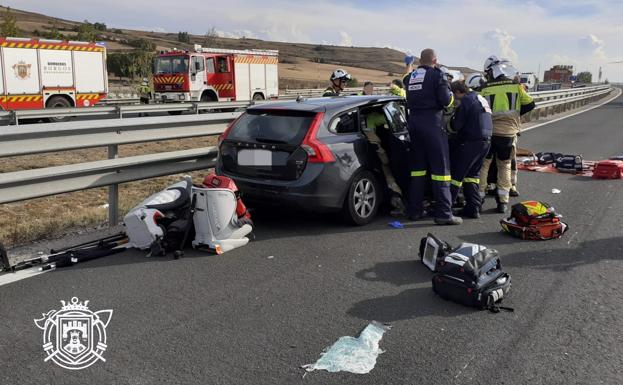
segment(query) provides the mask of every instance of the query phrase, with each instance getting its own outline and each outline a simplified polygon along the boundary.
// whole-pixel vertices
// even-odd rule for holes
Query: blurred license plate
[[[238,164],[242,166],[272,166],[272,152],[267,150],[240,150],[238,153]]]

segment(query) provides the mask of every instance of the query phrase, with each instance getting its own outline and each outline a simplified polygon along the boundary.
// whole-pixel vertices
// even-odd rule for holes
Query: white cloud
[[[348,47],[353,46],[351,37],[348,33],[344,31],[340,31],[340,40],[341,38],[339,45]]]
[[[589,55],[596,60],[600,60],[604,61],[608,60],[604,50],[605,45],[604,41],[600,39],[596,36],[592,34],[579,38],[578,42],[578,46],[580,50],[580,55]]]
[[[493,46],[496,53],[502,57],[506,58],[514,62],[518,62],[518,56],[514,49],[510,46],[515,37],[510,34],[505,30],[496,29],[494,30],[488,31],[483,35],[485,43],[488,43],[488,45]]]
[[[164,27],[152,26],[128,26],[116,25],[112,24],[114,25],[108,25],[109,30],[110,29],[114,29],[114,28],[130,30],[145,31],[155,32],[160,33],[164,33],[168,32]]]
[[[249,30],[235,30],[231,32],[226,31],[216,30],[215,32],[217,36],[221,37],[238,39],[243,38],[249,38],[254,39],[259,37],[253,32]]]
[[[200,35],[212,27],[239,36],[235,31],[249,31],[261,39],[318,44],[323,41],[343,44],[354,41],[357,45],[401,47],[402,51],[409,50],[417,54],[424,48],[433,47],[438,52],[440,61],[447,65],[480,68],[487,55],[495,53],[515,61],[520,70],[535,71],[541,63],[542,70],[549,55],[556,54],[585,61],[584,66],[597,69],[608,58],[623,58],[623,3],[619,0],[552,0],[547,2],[506,0],[467,0],[463,2],[405,2],[399,6],[380,8],[379,3],[371,8],[362,3],[351,1],[335,3],[328,0],[317,0],[313,2],[295,2],[283,0],[267,0],[263,2],[254,2],[247,0],[228,0],[226,6],[215,0],[195,0],[184,3],[184,9],[193,8],[192,12],[170,12],[170,0],[108,0],[104,2],[77,2],[73,0],[57,0],[51,3],[38,0],[5,0],[4,3],[13,7],[52,15],[67,19],[101,21],[111,25],[136,25],[142,23],[152,23],[170,31],[187,31]],[[608,65],[604,76],[623,81],[623,65]]]

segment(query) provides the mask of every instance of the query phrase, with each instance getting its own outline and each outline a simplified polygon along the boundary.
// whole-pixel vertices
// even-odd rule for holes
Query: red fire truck
[[[195,45],[194,52],[173,50],[168,52],[162,52],[154,59],[154,97],[157,102],[214,101],[235,101],[260,100],[278,97],[278,50],[235,50],[208,48],[203,48],[199,45]]]
[[[93,106],[108,93],[108,83],[106,67],[106,50],[104,46],[96,43],[39,39],[0,37],[0,109],[5,110],[36,109],[60,107],[86,107]]]

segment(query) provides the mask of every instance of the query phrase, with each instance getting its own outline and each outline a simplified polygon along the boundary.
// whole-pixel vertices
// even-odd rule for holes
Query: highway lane
[[[519,241],[501,233],[493,202],[486,202],[486,212],[480,220],[470,220],[460,227],[434,227],[430,221],[410,223],[402,231],[387,226],[388,216],[362,228],[349,227],[331,218],[309,214],[261,211],[256,214],[257,238],[251,245],[216,257],[192,250],[185,259],[174,261],[170,257],[147,259],[140,252],[132,251],[45,274],[0,287],[0,313],[4,330],[0,336],[1,384],[328,384],[623,384],[623,322],[623,297],[619,284],[623,268],[623,236],[620,220],[623,209],[622,181],[595,181],[585,177],[524,172],[520,174],[521,199],[540,199],[555,205],[572,228],[561,240],[542,242]],[[428,231],[454,244],[463,241],[481,243],[500,250],[503,264],[514,280],[506,305],[516,308],[514,313],[480,312],[441,300],[430,290],[431,273],[416,260],[419,241]],[[92,310],[114,309],[108,332],[106,359],[85,370],[72,372],[44,362],[41,335],[32,320],[74,296],[90,300]],[[536,151],[580,152],[589,160],[623,153],[623,96],[603,107],[524,133],[520,145]],[[384,352],[369,375],[315,372],[304,375],[299,366],[317,361],[323,349],[344,335],[355,335],[372,319],[393,325],[379,343]],[[552,187],[560,189],[562,194],[551,194]]]

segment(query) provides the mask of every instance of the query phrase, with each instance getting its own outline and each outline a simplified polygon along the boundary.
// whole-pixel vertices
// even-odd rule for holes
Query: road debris
[[[326,370],[333,373],[343,371],[359,374],[367,374],[375,367],[378,355],[384,352],[379,347],[379,343],[384,333],[392,328],[390,326],[374,321],[365,327],[358,337],[345,336],[341,337],[330,347],[323,352],[317,362],[313,364],[302,365],[302,368],[309,372],[317,370]]]
[[[397,221],[391,221],[393,222],[389,222],[388,225],[394,228],[399,229],[404,229],[404,225],[401,222]]]
[[[554,194],[560,194],[561,192],[561,190],[554,188],[553,188],[551,192]]]

